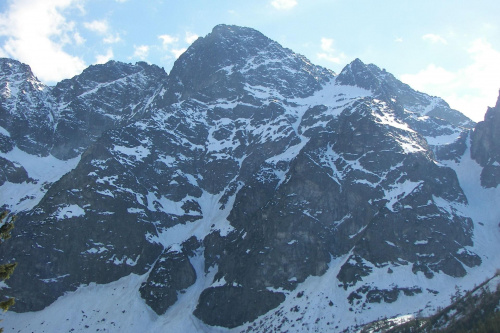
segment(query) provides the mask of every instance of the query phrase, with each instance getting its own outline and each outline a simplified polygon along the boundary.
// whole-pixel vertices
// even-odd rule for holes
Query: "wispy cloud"
[[[397,37],[394,41],[398,43],[402,43],[403,42],[403,38],[399,37]]]
[[[135,46],[134,44],[134,53],[132,57],[134,58],[138,58],[141,60],[145,60],[149,54],[150,48],[149,46],[145,45]]]
[[[165,34],[157,37],[162,41],[163,50],[174,56],[176,59],[188,49],[184,47],[180,47],[179,38],[175,36]],[[199,36],[198,35],[188,31],[185,32],[184,43],[192,44]],[[166,60],[172,57],[168,55],[165,55]]]
[[[322,38],[321,41],[321,48],[322,52],[317,53],[317,58],[322,59],[333,63],[340,64],[346,57],[344,53],[339,53],[333,48],[334,40],[329,38]]]
[[[107,21],[105,20],[93,20],[95,21],[88,22],[84,22],[84,27],[89,30],[100,34],[105,34],[107,33],[109,29],[109,25]]]
[[[430,34],[423,35],[422,38],[424,41],[428,41],[434,44],[440,43],[443,44],[447,44],[447,41],[441,36],[436,34],[428,33]]]
[[[76,31],[73,35],[73,38],[76,44],[77,45],[81,45],[85,43],[85,39],[77,32]]]
[[[172,49],[171,52],[175,57],[175,58],[179,58],[187,49],[186,48],[183,48],[179,49]]]
[[[86,66],[82,58],[71,55],[63,49],[66,44],[83,44],[83,38],[77,33],[74,22],[68,21],[62,12],[72,8],[76,9],[80,4],[78,0],[19,0],[10,1],[7,10],[0,15],[0,36],[6,37],[5,41],[0,47],[0,53],[7,56],[29,64],[40,80],[47,82],[55,82],[75,75],[82,71]]]
[[[110,48],[109,47],[106,53],[106,54],[96,56],[96,64],[103,64],[114,58],[113,50]]]
[[[469,47],[467,51],[470,58],[470,64],[455,71],[450,71],[442,67],[430,63],[426,68],[415,74],[406,74],[401,76],[401,80],[409,84],[414,88],[421,91],[444,98],[452,107],[465,113],[467,116],[476,121],[482,120],[486,107],[494,104],[497,98],[500,85],[500,51],[494,49],[490,43],[483,39],[476,39]]]
[[[298,4],[297,0],[273,0],[272,2],[271,0],[271,5],[275,8],[279,10],[289,10],[293,8]]]
[[[163,34],[165,35],[161,35],[157,37],[162,40],[162,43],[164,47],[167,47],[169,45],[174,43],[178,41],[178,38],[167,34]]]
[[[107,44],[112,44],[120,42],[122,40],[120,34],[118,33],[114,34],[109,34],[105,37],[103,38],[103,42]]]
[[[112,33],[109,24],[106,20],[93,20],[95,21],[88,22],[84,22],[84,27],[89,30],[103,36],[103,40],[102,41],[107,44],[111,44],[119,42],[122,40],[119,33]]]
[[[191,44],[199,38],[199,36],[198,35],[188,31],[185,34],[185,42],[189,44]]]

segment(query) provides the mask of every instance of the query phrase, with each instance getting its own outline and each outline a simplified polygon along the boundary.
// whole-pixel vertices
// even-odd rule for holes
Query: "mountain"
[[[165,326],[178,331],[280,331],[343,330],[384,317],[428,311],[447,303],[455,285],[468,289],[492,275],[500,263],[492,254],[499,246],[498,173],[487,171],[498,164],[495,108],[489,110],[485,121],[476,125],[441,99],[418,92],[378,67],[356,59],[338,74],[322,68],[250,28],[220,25],[181,55],[168,75],[157,65],[110,63],[90,67],[73,78],[47,88],[34,77],[28,66],[9,59],[2,59],[1,120],[2,202],[19,216],[12,239],[0,246],[2,259],[14,258],[19,264],[4,293],[16,297],[16,304],[6,316],[5,323],[22,331],[106,329],[120,331],[163,331]]]

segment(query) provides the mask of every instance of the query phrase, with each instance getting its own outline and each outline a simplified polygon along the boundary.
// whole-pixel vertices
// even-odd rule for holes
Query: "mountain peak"
[[[381,85],[375,74],[370,70],[368,66],[363,63],[359,58],[357,58],[346,66],[341,72],[336,79],[336,83],[343,85],[357,86],[369,90],[374,91]]]
[[[217,25],[213,28],[211,33],[215,35],[228,36],[235,36],[250,35],[262,37],[267,39],[269,39],[260,32],[252,28],[233,25],[220,24],[218,25]]]
[[[359,58],[354,59],[349,65],[352,66],[366,67],[366,64]]]
[[[12,89],[13,85],[16,86],[28,84],[30,87],[30,89],[37,90],[43,90],[46,86],[37,79],[33,73],[30,66],[13,59],[5,58],[0,58],[0,89],[2,89],[1,95],[5,97],[7,96],[11,96],[10,90],[18,90],[16,89]],[[10,89],[6,86],[6,82],[9,82]],[[20,91],[27,88],[28,87],[23,87]]]
[[[170,74],[172,80],[177,81],[178,94],[186,98],[198,92],[205,96],[213,96],[219,94],[229,98],[228,91],[232,92],[232,98],[242,94],[246,84],[254,86],[265,86],[284,97],[305,96],[310,95],[321,88],[322,83],[330,81],[334,74],[325,68],[313,65],[308,59],[282,46],[254,29],[230,25],[218,25],[206,36],[195,41],[189,48],[176,62]]]

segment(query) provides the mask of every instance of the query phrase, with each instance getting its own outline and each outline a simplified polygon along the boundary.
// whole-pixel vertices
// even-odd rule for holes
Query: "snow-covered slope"
[[[54,145],[48,157],[35,157],[16,145],[9,127],[0,132],[12,146],[1,155],[7,168],[1,196],[20,214],[13,238],[0,247],[2,258],[14,258],[19,264],[5,291],[18,299],[13,311],[6,314],[5,325],[23,331],[84,331],[88,329],[135,332],[139,326],[155,333],[174,326],[178,332],[279,331],[338,331],[385,317],[431,313],[436,307],[446,305],[456,286],[466,290],[493,274],[500,261],[491,254],[498,250],[499,188],[483,188],[479,180],[483,167],[470,157],[470,129],[474,124],[441,100],[415,91],[378,67],[355,60],[338,75],[317,66],[252,29],[220,25],[204,38],[200,38],[179,58],[168,77],[154,66],[111,63],[89,68],[80,75],[50,88],[54,110],[54,142],[69,142],[68,147]],[[52,172],[41,172],[31,163],[44,163]]]

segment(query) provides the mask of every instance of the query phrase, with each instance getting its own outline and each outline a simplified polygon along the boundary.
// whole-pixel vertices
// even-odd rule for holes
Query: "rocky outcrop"
[[[157,260],[146,282],[141,286],[140,291],[141,295],[149,306],[158,314],[163,314],[172,305],[177,301],[177,294],[195,283],[196,279],[196,273],[187,256],[181,252],[171,252],[165,251]]]
[[[471,157],[477,161],[483,168],[481,175],[481,184],[485,187],[497,187],[500,183],[500,95],[495,107],[488,109],[485,115],[484,121],[478,123],[471,135]]]

